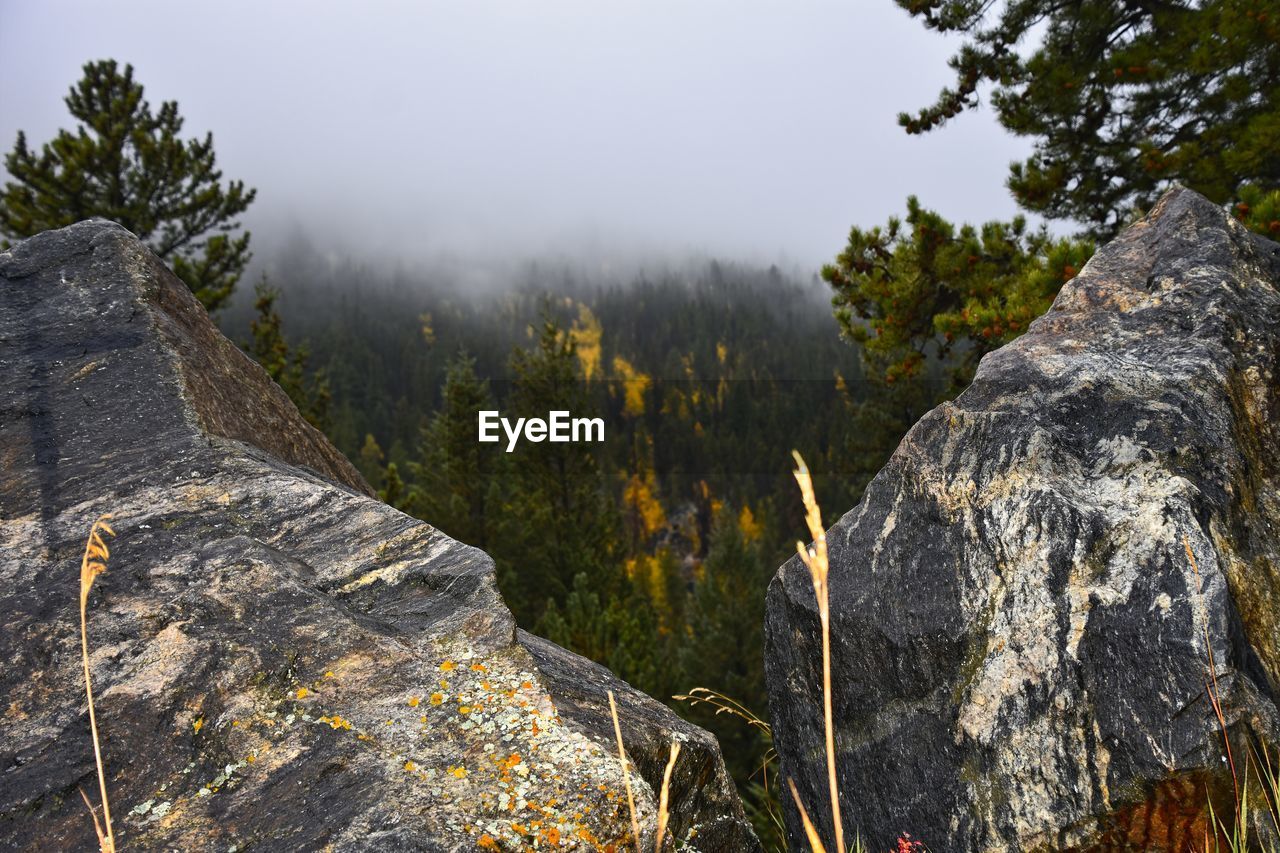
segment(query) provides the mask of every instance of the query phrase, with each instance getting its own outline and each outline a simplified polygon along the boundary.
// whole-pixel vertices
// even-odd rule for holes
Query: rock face
[[[77,566],[91,520],[110,511],[117,531],[108,572],[95,585],[88,610],[93,676],[116,833],[125,850],[428,850],[605,849],[630,835],[625,796],[605,691],[617,692],[642,827],[652,843],[658,786],[672,738],[684,744],[671,789],[674,835],[699,851],[758,850],[713,738],[587,661],[518,631],[496,590],[490,558],[370,498],[368,487],[348,462],[305,422],[261,370],[220,335],[185,287],[124,229],[96,220],[37,236],[0,255],[0,661],[0,847],[10,850],[93,849],[93,828],[76,788],[97,794],[79,660]]]
[[[970,389],[917,422],[856,507],[830,530],[833,668],[837,747],[844,819],[878,850],[906,832],[938,851],[1009,851],[1070,848],[1185,850],[1204,839],[1207,790],[1228,815],[1232,797],[1222,736],[1206,691],[1211,655],[1237,765],[1261,742],[1280,746],[1280,280],[1280,246],[1249,234],[1220,209],[1189,190],[1173,190],[1146,217],[1100,251],[1023,337],[984,358]],[[773,579],[767,603],[767,675],[782,774],[792,777],[825,837],[831,837],[822,740],[820,645],[814,596],[805,567],[793,559]],[[802,838],[793,808],[787,824],[794,848]]]

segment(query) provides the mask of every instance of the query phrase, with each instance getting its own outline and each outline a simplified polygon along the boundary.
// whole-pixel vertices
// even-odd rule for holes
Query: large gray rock
[[[373,499],[357,471],[303,420],[261,369],[220,336],[186,288],[127,231],[99,220],[40,235],[0,254],[0,656],[0,849],[93,849],[93,829],[76,788],[97,794],[79,661],[77,565],[91,521],[102,512],[115,514],[110,570],[95,585],[89,607],[93,673],[116,832],[126,850],[448,850],[603,847],[629,836],[629,821],[605,691],[617,692],[643,829],[654,833],[656,791],[672,738],[684,744],[672,791],[674,835],[696,850],[757,850],[713,738],[583,659],[518,632],[496,589],[490,558]]]
[[[1202,841],[1208,790],[1229,809],[1231,787],[1218,723],[1205,693],[1210,651],[1238,765],[1259,741],[1280,745],[1280,433],[1280,246],[1249,234],[1215,205],[1187,190],[1174,190],[1144,219],[1101,250],[1023,337],[984,358],[970,389],[916,423],[858,505],[830,529],[835,715],[844,819],[880,850],[906,831],[938,851],[1009,851],[1097,846],[1181,850]],[[779,569],[768,594],[766,663],[774,730],[783,775],[791,777],[827,838],[831,835],[822,738],[820,650],[815,601],[806,568],[794,559]],[[787,808],[792,845],[800,846],[796,814]],[[1184,538],[1198,560],[1198,575],[1184,551]]]

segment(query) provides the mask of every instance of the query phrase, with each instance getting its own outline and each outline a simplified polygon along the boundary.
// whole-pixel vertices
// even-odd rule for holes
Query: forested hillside
[[[841,340],[824,284],[768,269],[711,261],[600,283],[583,274],[527,268],[510,287],[492,295],[468,295],[446,285],[320,259],[318,253],[298,252],[272,267],[272,293],[252,320],[245,305],[222,320],[234,339],[279,335],[306,349],[304,364],[289,354],[296,396],[387,501],[492,554],[504,596],[522,625],[607,665],[625,679],[716,731],[737,779],[746,784],[768,748],[759,732],[739,719],[671,698],[699,686],[717,690],[765,717],[760,617],[771,569],[790,554],[803,523],[790,479],[790,449],[797,448],[821,471],[820,496],[830,508],[850,508],[910,422],[948,386],[919,379],[889,396],[883,384],[864,383],[858,349]],[[508,417],[544,417],[553,408],[605,419],[605,441],[600,444],[491,444],[477,443],[477,411],[495,408]]]

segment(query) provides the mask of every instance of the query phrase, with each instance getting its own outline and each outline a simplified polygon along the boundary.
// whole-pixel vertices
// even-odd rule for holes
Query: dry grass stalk
[[[828,586],[829,563],[826,537],[809,470],[799,452],[792,450],[797,466],[794,475],[801,492],[806,512],[806,522],[814,544],[810,550],[801,543],[797,543],[798,554],[809,570],[817,602],[822,638],[824,726],[829,792],[837,853],[845,853],[843,826],[840,809],[834,738],[830,643],[830,616]],[[796,791],[792,783],[793,796]]]
[[[794,801],[801,816],[803,827],[811,847],[812,853],[826,853],[825,848],[799,796],[794,782],[788,778],[788,785]]]
[[[727,714],[740,718],[750,726],[757,729],[767,737],[772,738],[772,731],[770,725],[737,700],[709,688],[695,687],[687,694],[676,694],[672,698],[679,701],[686,701],[695,706],[702,704],[709,705],[716,709],[714,715]]]
[[[770,745],[766,750],[756,771],[762,776],[762,786],[766,792],[772,791],[769,768],[776,760],[776,752],[772,745],[772,730],[770,724],[761,718],[740,702],[717,691],[703,687],[695,687],[686,694],[679,694],[671,697],[679,701],[686,701],[695,706],[702,704],[708,705],[715,709],[714,715],[726,714],[741,719],[749,726],[758,730],[765,738]],[[766,796],[763,803],[765,811],[771,822],[776,825],[780,833],[785,834],[785,828],[780,814],[773,808],[772,799]]]
[[[674,740],[671,745],[670,756],[664,772],[660,795],[655,845],[655,853],[661,853],[662,845],[669,821],[669,794],[671,778],[680,750],[680,744]]]
[[[612,691],[607,691],[613,724],[615,733],[630,815],[630,819],[635,846],[638,853],[641,845],[639,825],[636,814],[634,799],[630,782],[630,775],[618,717],[615,698]]]
[[[83,670],[93,744],[102,804],[103,818],[101,822],[82,789],[81,794],[93,819],[101,853],[114,853],[116,848],[111,821],[103,760],[101,754],[91,682],[87,629],[87,606],[89,594],[96,577],[105,572],[109,551],[102,535],[116,536],[107,522],[111,516],[105,513],[92,524],[82,559],[80,579],[80,620]]]

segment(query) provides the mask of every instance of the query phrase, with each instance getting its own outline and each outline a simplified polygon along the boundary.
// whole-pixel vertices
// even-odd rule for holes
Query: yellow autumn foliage
[[[643,538],[647,539],[667,524],[665,513],[656,495],[657,488],[655,476],[650,468],[641,473],[635,473],[630,476],[624,488],[623,496],[624,506],[628,513],[637,520]]]
[[[645,407],[645,396],[652,383],[651,377],[645,373],[637,369],[626,359],[621,356],[615,356],[612,365],[614,377],[623,384],[624,396],[624,414],[631,417],[635,417],[643,414]]]
[[[574,322],[568,334],[575,347],[583,378],[589,381],[601,373],[602,348],[602,326],[586,304],[579,304],[578,317]]]
[[[763,532],[761,523],[755,517],[749,506],[744,505],[739,514],[738,525],[744,539],[749,542],[758,541],[761,537]]]

